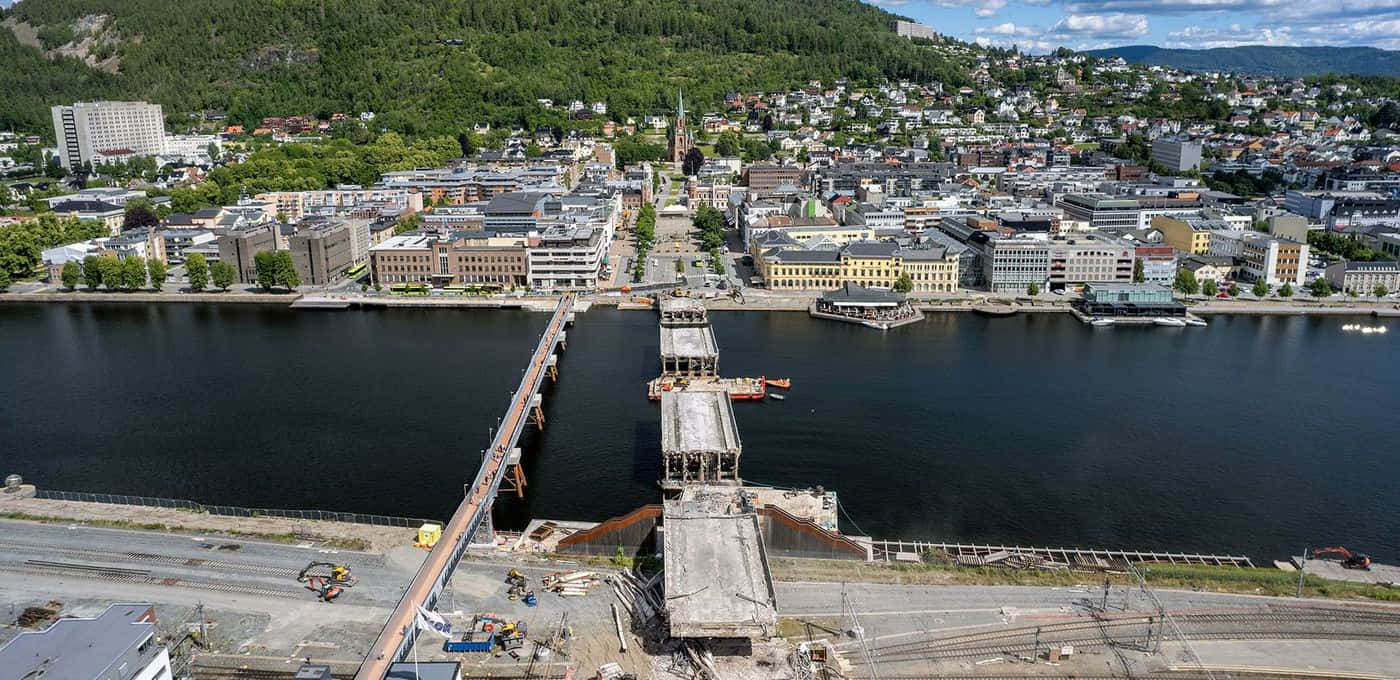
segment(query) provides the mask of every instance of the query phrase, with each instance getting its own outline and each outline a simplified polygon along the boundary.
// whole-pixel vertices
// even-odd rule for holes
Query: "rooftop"
[[[44,630],[21,633],[0,649],[0,667],[8,677],[85,678],[106,677],[105,672],[131,650],[141,645],[156,632],[154,608],[150,603],[119,603],[110,606],[97,616],[88,618],[61,618]]]

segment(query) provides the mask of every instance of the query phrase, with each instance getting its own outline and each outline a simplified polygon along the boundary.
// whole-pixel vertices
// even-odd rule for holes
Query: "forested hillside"
[[[536,106],[535,99],[606,101],[610,112],[644,114],[670,107],[678,88],[700,106],[715,106],[727,90],[794,86],[813,78],[940,78],[953,84],[965,81],[964,71],[933,50],[893,36],[887,26],[894,15],[855,0],[265,0],[25,0],[4,13],[8,25],[19,30],[0,30],[0,127],[42,128],[53,103],[105,96],[144,99],[164,104],[170,113],[204,109],[227,110],[236,122],[251,122],[265,115],[374,111],[379,125],[407,132],[454,133],[474,121],[534,125],[561,115]],[[44,60],[43,53],[76,52],[87,59]]]
[[[1287,77],[1311,76],[1331,73],[1370,76],[1393,76],[1400,72],[1400,52],[1369,47],[1282,47],[1258,45],[1197,50],[1187,49],[1167,49],[1144,45],[1134,45],[1086,51],[1090,55],[1102,57],[1120,56],[1128,62],[1167,66],[1194,71],[1219,71]]]

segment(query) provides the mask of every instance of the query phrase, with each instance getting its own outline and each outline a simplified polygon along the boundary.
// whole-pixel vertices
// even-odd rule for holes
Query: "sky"
[[[1023,52],[1044,53],[1063,45],[1072,49],[1089,49],[1134,44],[1193,49],[1247,45],[1297,46],[1302,45],[1370,46],[1385,49],[1400,49],[1400,0],[866,0],[892,12],[912,18],[952,37],[1002,47],[1017,45]]]

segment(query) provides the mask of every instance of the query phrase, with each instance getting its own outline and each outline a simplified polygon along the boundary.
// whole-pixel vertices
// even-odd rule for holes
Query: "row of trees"
[[[722,212],[707,205],[702,204],[697,209],[693,223],[697,231],[702,248],[710,253],[710,268],[717,274],[725,274],[721,248],[723,244],[723,233],[725,225],[725,219]]]
[[[1350,261],[1370,261],[1386,259],[1382,253],[1378,253],[1366,247],[1359,241],[1341,235],[1329,233],[1322,231],[1309,231],[1307,238],[1310,248]]]
[[[71,290],[77,288],[80,282],[91,291],[103,286],[110,290],[137,290],[146,287],[148,280],[158,292],[167,275],[167,264],[159,258],[146,259],[135,255],[120,259],[114,256],[89,255],[80,262],[76,261],[66,261],[60,272],[61,284]]]
[[[640,281],[645,274],[647,256],[655,241],[656,210],[652,204],[648,203],[641,206],[634,227],[637,245],[637,254],[632,273],[635,279]]]
[[[236,278],[236,271],[230,263],[221,260],[210,264],[202,254],[194,253],[189,255],[185,265],[190,289],[196,292],[204,291],[210,283],[224,291],[229,290]]]

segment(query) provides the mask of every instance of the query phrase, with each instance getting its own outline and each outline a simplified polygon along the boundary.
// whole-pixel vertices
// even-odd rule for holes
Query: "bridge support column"
[[[530,413],[527,423],[537,426],[537,429],[542,430],[545,422],[545,417],[542,408],[542,396],[538,394],[534,394],[530,409]]]
[[[500,489],[507,492],[514,491],[518,498],[523,498],[524,488],[527,483],[523,470],[520,464],[521,458],[521,451],[518,447],[512,449],[506,459],[507,468],[502,480]]]
[[[552,382],[557,382],[558,378],[558,356],[552,353],[547,362],[547,374],[550,378]]]
[[[567,350],[567,334],[565,330],[560,330],[558,336],[558,344],[561,349]]]

